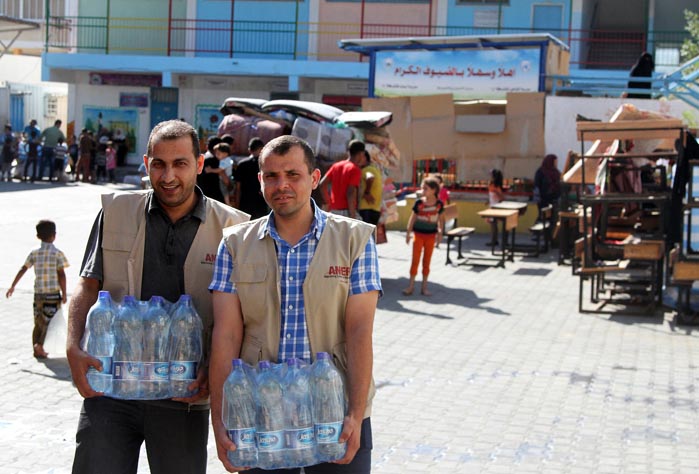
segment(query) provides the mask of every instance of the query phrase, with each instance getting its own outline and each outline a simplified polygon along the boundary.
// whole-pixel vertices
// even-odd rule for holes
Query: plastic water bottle
[[[113,322],[113,329],[115,337],[113,386],[113,395],[118,398],[131,399],[141,398],[140,382],[142,361],[143,327],[139,308],[134,297],[126,295],[121,306],[117,312]]]
[[[285,420],[285,431],[286,463],[287,467],[298,467],[309,466],[317,463],[316,456],[316,448],[312,415],[311,393],[308,372],[301,369],[298,359],[288,359],[287,364],[287,372],[284,379],[283,389],[284,395],[283,403]]]
[[[173,310],[170,327],[169,367],[170,385],[170,397],[190,397],[197,391],[189,391],[187,387],[196,380],[198,366],[202,357],[203,345],[202,338],[203,324],[192,303],[191,296],[186,294],[181,296]]]
[[[96,302],[89,311],[87,316],[85,333],[82,346],[83,350],[95,358],[99,359],[102,365],[102,372],[98,371],[96,368],[90,367],[87,373],[87,381],[93,390],[107,394],[112,392],[112,365],[114,346],[114,335],[112,331],[112,327],[115,311],[109,291],[100,291]]]
[[[340,443],[339,439],[342,432],[345,410],[345,395],[342,377],[332,362],[329,354],[325,352],[318,352],[316,362],[312,365],[311,378],[314,427],[317,446],[318,462],[328,462],[340,459],[346,454],[346,443]]]
[[[284,420],[282,404],[283,394],[281,384],[268,361],[261,361],[258,367],[260,371],[257,380],[257,427],[258,467],[269,470],[284,467]]]
[[[142,398],[147,399],[161,399],[169,397],[169,374],[168,341],[170,322],[170,318],[164,306],[164,299],[159,296],[153,296],[150,300],[146,311],[143,317],[143,359],[141,378]]]
[[[236,444],[236,450],[227,452],[228,459],[234,467],[253,467],[257,465],[258,459],[256,440],[255,402],[253,385],[246,374],[242,359],[234,359],[232,363],[232,370],[225,382],[223,388],[222,420],[227,430],[229,438]]]

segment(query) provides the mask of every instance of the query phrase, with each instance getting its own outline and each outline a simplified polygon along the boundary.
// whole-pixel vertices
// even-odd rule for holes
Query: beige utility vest
[[[345,326],[345,310],[350,288],[350,277],[352,265],[361,254],[374,230],[374,226],[355,220],[330,214],[311,261],[303,287],[306,324],[311,353],[327,352],[333,356],[335,364],[346,379],[347,361]],[[259,238],[261,230],[269,218],[265,217],[229,228],[224,230],[225,242],[233,260],[233,272],[230,280],[235,284],[241,304],[245,330],[240,357],[251,365],[261,360],[277,361],[281,327],[281,303],[280,274],[274,240],[269,235]],[[365,417],[370,416],[372,399],[375,392],[373,378],[367,398]]]
[[[109,291],[116,302],[128,294],[140,299],[145,245],[147,191],[124,194],[107,194],[102,196],[102,204],[104,213],[102,243],[103,265],[103,289]],[[223,228],[248,220],[250,216],[235,209],[223,205],[211,199],[207,199],[206,219],[199,227],[186,258],[184,267],[185,291],[192,296],[193,303],[202,320],[204,328],[204,346],[205,361],[208,361],[213,323],[212,301],[208,287],[212,279],[214,263],[218,247],[221,241]]]

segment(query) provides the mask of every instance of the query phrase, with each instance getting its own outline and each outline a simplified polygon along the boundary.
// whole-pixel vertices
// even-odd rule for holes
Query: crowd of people
[[[94,183],[116,183],[116,166],[125,164],[128,149],[125,138],[119,129],[114,133],[102,127],[96,137],[91,130],[83,129],[79,137],[73,136],[68,139],[61,129],[62,121],[57,119],[53,125],[42,131],[37,125],[37,121],[33,119],[21,132],[15,132],[9,124],[4,125],[4,132],[0,137],[1,157],[0,180],[7,181],[17,180],[22,182],[49,181],[78,181]]]

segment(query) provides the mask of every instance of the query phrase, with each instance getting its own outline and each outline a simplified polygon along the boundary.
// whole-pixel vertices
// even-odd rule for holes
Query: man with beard
[[[250,365],[262,359],[280,363],[294,357],[310,363],[318,352],[329,352],[339,369],[345,376],[348,407],[339,441],[347,443],[346,455],[334,463],[324,463],[303,469],[307,474],[370,473],[372,444],[370,415],[374,388],[372,374],[373,355],[372,342],[373,321],[379,294],[382,290],[375,244],[373,238],[374,226],[356,220],[322,211],[311,198],[311,193],[318,185],[320,178],[313,151],[306,142],[294,136],[282,136],[271,141],[261,150],[259,177],[264,198],[272,210],[269,215],[225,230],[215,263],[214,277],[209,288],[213,291],[215,326],[212,338],[211,377],[212,419],[219,457],[227,471],[233,472],[247,466],[231,466],[226,452],[236,447],[227,435],[221,416],[223,383],[230,370],[230,359],[241,357]],[[251,473],[297,474],[300,469],[269,471],[254,469]]]
[[[153,190],[117,195],[102,195],[102,206],[90,235],[77,287],[73,294],[69,312],[67,354],[73,380],[84,401],[79,420],[73,473],[136,473],[141,443],[145,442],[151,472],[155,474],[173,473],[204,474],[206,470],[209,404],[208,399],[208,360],[213,319],[211,297],[207,288],[213,269],[211,262],[221,238],[223,228],[247,220],[247,215],[205,197],[196,185],[196,176],[202,170],[204,159],[200,153],[197,133],[191,125],[177,119],[157,124],[151,133],[144,158]],[[99,290],[109,290],[115,302],[130,294],[143,301],[157,295],[174,302],[183,294],[190,294],[204,325],[204,358],[195,380],[188,388],[196,394],[188,398],[142,401],[114,399],[92,390],[85,375],[90,367],[102,370],[101,362],[83,351],[80,346],[88,311],[96,300]]]

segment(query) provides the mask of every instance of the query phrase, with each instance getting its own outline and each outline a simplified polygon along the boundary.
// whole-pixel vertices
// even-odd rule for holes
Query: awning
[[[3,15],[0,15],[0,58],[6,53],[21,34],[22,32],[30,30],[35,30],[40,28],[40,23],[32,21],[15,18]]]
[[[399,38],[345,39],[338,41],[338,46],[342,49],[369,55],[373,51],[389,49],[445,49],[451,47],[482,47],[497,48],[505,46],[511,47],[519,43],[525,44],[532,43],[554,42],[566,51],[569,47],[553,35],[547,34],[534,33],[528,34],[475,35],[461,36],[405,37]]]

